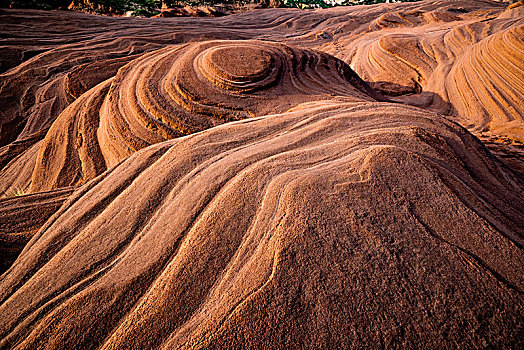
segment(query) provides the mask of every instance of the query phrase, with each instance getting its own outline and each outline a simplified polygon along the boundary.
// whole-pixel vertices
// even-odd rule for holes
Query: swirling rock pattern
[[[232,85],[213,68],[182,49],[187,67],[172,61],[178,53],[173,52],[160,59],[155,52],[150,58],[141,57],[143,53],[171,45],[211,39],[262,39],[291,44],[290,48],[314,48],[332,54],[348,63],[370,84],[397,101],[455,116],[457,121],[488,142],[492,150],[502,150],[501,159],[518,171],[524,171],[524,164],[512,155],[522,153],[522,125],[520,97],[522,93],[522,42],[520,38],[523,6],[519,3],[508,6],[490,1],[432,1],[374,6],[362,6],[305,12],[289,9],[249,12],[216,20],[174,19],[157,20],[94,18],[79,14],[55,13],[56,21],[52,22],[31,10],[22,15],[12,11],[2,17],[6,36],[0,40],[10,70],[1,75],[0,99],[5,107],[0,112],[2,147],[0,151],[0,190],[7,194],[18,188],[31,192],[58,187],[62,184],[82,184],[101,171],[86,172],[77,167],[61,181],[42,181],[40,174],[56,167],[36,159],[44,151],[36,143],[43,139],[53,122],[67,106],[96,85],[114,76],[119,68],[135,58],[135,65],[142,64],[142,72],[162,76],[166,67],[185,71],[177,77],[177,82],[142,83],[142,94],[149,90],[151,97],[126,94],[130,101],[148,102],[133,109],[126,105],[122,117],[106,116],[102,121],[99,136],[109,145],[101,147],[104,157],[95,161],[98,169],[105,169],[142,147],[163,140],[201,130],[228,120],[283,111],[285,106],[272,102],[278,89],[262,89],[268,99],[247,107],[237,98],[228,106],[223,104],[221,98],[238,95],[239,82]],[[324,93],[337,88],[330,81],[334,75],[320,69],[312,86],[323,84]],[[128,67],[136,77],[119,74],[119,79],[138,84],[144,76]],[[162,61],[164,66],[145,67],[147,59]],[[173,97],[154,89],[172,85]],[[491,52],[498,55],[509,50],[511,54],[496,58],[491,53],[485,59],[482,52]],[[109,105],[117,115],[121,109],[113,99]],[[469,58],[478,55],[476,67],[468,63]],[[203,95],[195,95],[200,87],[212,96]],[[258,81],[252,90],[243,94],[256,94]],[[197,45],[192,45],[191,53],[198,53]],[[295,75],[303,76],[305,71],[299,68]],[[299,101],[283,102],[290,107]],[[185,84],[196,90],[182,90]],[[368,90],[366,95],[381,98]],[[169,104],[157,106],[156,100]],[[109,25],[113,28],[110,32],[103,30]],[[249,88],[244,80],[242,89]],[[55,34],[67,31],[67,36]],[[192,67],[191,62],[204,69]]]
[[[280,44],[257,41],[213,41],[168,47],[143,56],[121,68],[115,78],[102,83],[80,97],[59,116],[47,134],[40,149],[31,183],[31,191],[34,192],[84,183],[116,164],[141,148],[172,138],[190,134],[230,121],[244,119],[271,113],[280,113],[302,102],[336,96],[350,100],[373,100],[381,97],[372,90],[341,61],[322,53],[298,49]]]
[[[140,149],[163,140],[193,133],[230,121],[244,119],[271,113],[280,113],[299,103],[335,95],[355,99],[372,100],[372,92],[343,62],[321,53],[293,48],[280,44],[257,41],[212,41],[178,46],[157,51],[131,63],[119,71],[113,82],[100,114],[101,124],[98,135],[101,143],[111,145],[102,148],[108,167]]]
[[[0,273],[4,273],[11,265],[33,235],[57,210],[73,191],[73,188],[61,188],[59,190],[0,200],[0,216],[1,220],[0,225]]]
[[[436,10],[428,12],[420,11],[424,8],[388,12],[373,22],[369,29],[357,35],[340,36],[339,40],[346,41],[353,40],[338,55],[350,64],[356,72],[374,87],[389,95],[404,95],[396,100],[456,116],[458,121],[473,132],[500,135],[516,140],[520,145],[523,141],[524,120],[521,99],[524,94],[524,55],[523,27],[524,7],[517,4],[510,6],[505,10],[486,9],[473,12],[469,2],[446,2]]]
[[[524,94],[524,20],[521,25],[511,28],[490,36],[469,48],[460,58],[452,68],[448,77],[448,93],[454,100],[454,105],[459,115],[468,116],[473,130],[477,129],[481,131],[494,130],[518,139],[524,135],[524,103],[520,100]],[[473,119],[476,115],[477,119]]]
[[[298,106],[293,112],[228,124],[182,139],[176,139],[143,149],[119,166],[81,188],[38,233],[0,282],[2,347],[36,347],[165,348],[282,347],[296,345],[323,347],[371,346],[379,341],[389,345],[430,346],[480,344],[484,341],[502,346],[516,343],[520,335],[517,331],[523,306],[523,276],[521,182],[487,157],[480,142],[455,124],[418,109],[382,103],[349,103],[326,101]],[[82,328],[82,337],[75,336]]]
[[[522,137],[522,2],[511,6],[491,1],[427,1],[317,10],[279,9],[249,12],[217,19],[146,19],[106,18],[73,13],[7,10],[0,12],[0,103],[0,189],[7,199],[0,199],[0,268],[5,271],[0,277],[0,349],[299,348],[436,348],[473,347],[518,348],[522,345],[524,274],[524,158],[518,144]]]

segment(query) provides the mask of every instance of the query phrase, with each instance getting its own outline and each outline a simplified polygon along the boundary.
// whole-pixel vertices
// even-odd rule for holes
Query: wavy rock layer
[[[141,147],[209,127],[225,121],[256,115],[279,112],[300,102],[298,91],[285,90],[284,95],[295,95],[289,101],[273,100],[281,92],[274,86],[257,87],[263,80],[249,83],[251,76],[230,84],[227,74],[208,64],[210,57],[227,56],[227,50],[195,60],[203,46],[194,44],[176,50],[172,45],[212,39],[257,39],[290,44],[290,50],[276,55],[296,69],[285,76],[304,78],[306,89],[322,83],[321,91],[347,96],[347,91],[337,91],[339,76],[321,67],[325,59],[332,66],[333,58],[299,48],[312,48],[330,53],[351,65],[360,76],[374,87],[402,102],[455,116],[457,121],[482,138],[509,165],[522,173],[524,164],[520,159],[524,155],[522,109],[523,82],[522,2],[509,6],[491,1],[461,1],[431,1],[373,6],[358,6],[306,12],[293,9],[280,9],[250,12],[217,19],[160,19],[156,20],[103,18],[72,13],[54,12],[52,20],[37,11],[3,11],[1,24],[5,36],[0,39],[4,72],[0,77],[0,99],[4,107],[0,111],[0,191],[10,193],[20,188],[27,192],[35,192],[72,184],[82,184]],[[115,76],[118,69],[132,60],[111,89],[113,95],[128,87],[130,91],[121,98],[136,105],[121,107],[122,101],[110,100],[96,136],[105,144],[83,153],[97,153],[83,165],[80,155],[72,155],[74,167],[48,163],[40,158],[47,153],[71,154],[71,150],[45,150],[64,147],[54,134],[38,145],[61,113],[65,114],[57,124],[75,124],[71,111],[64,111],[73,101],[79,104],[72,108],[82,114],[91,114],[78,101],[83,93],[98,93],[89,89]],[[264,93],[267,100],[255,99],[249,104],[234,95],[252,95]],[[320,62],[309,62],[309,74],[296,64],[301,56]],[[156,78],[177,75],[177,81],[146,82],[148,74]],[[252,59],[241,61],[244,68],[259,54],[250,49]],[[54,168],[47,181],[41,176]],[[294,84],[277,85],[284,90]],[[184,63],[173,61],[180,54]],[[77,140],[68,144],[83,144],[83,140]],[[149,56],[142,54],[162,48]],[[171,95],[162,90],[170,87]],[[376,99],[378,95],[366,91]],[[224,97],[230,98],[224,106]]]
[[[129,160],[85,186],[33,238],[10,271],[0,282],[2,347],[32,348],[37,347],[167,348],[208,347],[280,347],[298,344],[322,347],[382,344],[412,346],[473,345],[487,342],[501,346],[516,342],[523,309],[522,201],[522,183],[486,157],[486,150],[461,127],[420,110],[388,104],[319,102],[301,106],[294,112],[225,125],[187,138],[162,143],[135,153]]]
[[[0,262],[7,271],[0,276],[0,349],[299,348],[442,348],[468,347],[521,348],[524,305],[524,174],[517,171],[523,162],[518,146],[521,138],[522,22],[518,3],[506,10],[505,5],[489,1],[424,1],[312,11],[281,9],[251,12],[218,19],[115,19],[76,14],[8,11],[0,12],[1,39],[0,110],[0,188],[7,197],[25,191],[33,194],[0,200]],[[368,82],[396,102],[387,101],[354,73],[348,63]],[[484,144],[464,128],[491,138]],[[514,150],[513,161],[503,161],[509,146]]]
[[[122,67],[114,79],[107,80],[80,97],[61,113],[48,132],[40,148],[33,174],[30,191],[35,192],[85,183],[140,149],[165,140],[193,133],[227,122],[272,113],[282,112],[302,102],[334,96],[340,96],[352,101],[372,99],[381,97],[368,87],[345,63],[328,55],[307,50],[302,50],[279,44],[257,41],[213,41],[168,47],[143,56]]]
[[[0,227],[0,273],[4,273],[9,268],[30,239],[63,203],[73,191],[70,187],[50,192],[45,192],[32,195],[0,200],[0,216],[1,220]]]
[[[164,140],[197,132],[230,121],[244,119],[271,113],[280,113],[299,103],[334,96],[346,96],[352,100],[373,100],[358,88],[374,93],[343,62],[321,53],[298,49],[274,43],[255,41],[213,41],[165,48],[134,61],[118,72],[102,107],[98,135],[107,165],[111,166],[139,149]]]
[[[351,64],[355,71],[374,87],[389,95],[404,95],[396,100],[457,116],[458,121],[472,131],[500,135],[514,139],[522,145],[524,132],[523,105],[520,101],[524,95],[524,20],[524,7],[521,3],[510,6],[504,11],[491,10],[475,11],[467,1],[444,2],[433,11],[423,11],[425,6],[386,13],[371,23],[369,29],[358,34],[341,35],[337,38],[347,44],[338,55]]]
[[[455,100],[453,104],[459,114],[472,118],[477,117],[471,121],[473,128],[480,129],[496,130],[500,134],[510,135],[516,138],[521,138],[524,133],[524,103],[520,100],[524,95],[524,20],[521,25],[490,36],[469,48],[451,69],[448,79],[450,81],[448,90]]]

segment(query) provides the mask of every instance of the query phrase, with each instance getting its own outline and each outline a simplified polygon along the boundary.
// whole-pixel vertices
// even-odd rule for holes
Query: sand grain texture
[[[0,124],[0,185],[6,198],[0,199],[0,349],[77,349],[372,348],[519,348],[522,344],[524,275],[523,76],[523,6],[487,1],[424,1],[415,3],[347,7],[310,11],[291,9],[260,10],[213,19],[177,18],[155,19],[106,18],[74,13],[1,10],[0,67]]]

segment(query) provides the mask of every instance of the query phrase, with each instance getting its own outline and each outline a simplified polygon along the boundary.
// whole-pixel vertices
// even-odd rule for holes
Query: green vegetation
[[[0,0],[0,7],[6,8],[10,7],[15,8],[30,8],[50,10],[57,9],[65,9],[69,8],[75,11],[98,13],[105,14],[122,15],[129,11],[133,12],[134,15],[143,16],[150,16],[158,13],[158,8],[161,7],[162,1],[154,0]]]
[[[128,0],[79,0],[74,0],[72,8],[77,11],[119,14],[123,14],[127,12],[131,12],[136,16],[142,16],[149,17],[159,13],[158,8],[162,6],[162,1],[150,0],[136,0],[132,1]]]
[[[336,6],[343,6],[363,4],[371,4],[389,2],[410,2],[419,0],[307,0],[188,0],[184,1],[172,0],[0,0],[0,7],[28,8],[47,9],[64,9],[69,8],[76,11],[118,15],[129,13],[136,16],[144,16],[148,17],[157,14],[162,6],[170,7],[227,5],[240,7],[250,4],[256,4],[262,7],[295,7],[304,9],[313,8],[324,8]]]
[[[16,187],[15,188],[8,192],[3,189],[0,189],[0,197],[9,198],[17,197],[26,195],[27,194],[23,189]]]
[[[43,9],[50,10],[55,9],[69,5],[70,1],[64,0],[0,0],[0,8],[7,8],[11,7],[18,8],[26,8]]]
[[[327,8],[337,6],[367,5],[380,3],[391,2],[410,2],[421,1],[419,0],[284,0],[284,6],[289,7],[295,7],[304,9],[311,8]]]
[[[12,193],[13,198],[14,197],[18,197],[21,196],[26,195],[25,191],[19,188],[15,188]]]

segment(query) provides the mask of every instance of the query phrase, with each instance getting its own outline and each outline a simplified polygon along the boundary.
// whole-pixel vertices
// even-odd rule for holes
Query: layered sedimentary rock
[[[101,125],[98,131],[98,139],[105,144],[103,151],[108,167],[144,147],[164,140],[197,132],[226,122],[274,113],[280,113],[301,102],[325,98],[332,95],[346,96],[350,99],[372,99],[365,92],[374,93],[343,62],[325,54],[302,50],[279,44],[257,41],[212,41],[166,48],[144,56],[121,69],[112,83],[100,112]]]
[[[280,113],[302,102],[337,96],[343,97],[347,100],[373,100],[381,96],[372,90],[343,62],[325,54],[262,41],[212,41],[173,46],[144,55],[121,68],[115,78],[105,81],[81,96],[61,113],[48,132],[41,145],[32,177],[30,191],[34,192],[84,183],[144,147],[169,139],[201,131],[226,122],[274,113]]]
[[[8,199],[0,199],[0,248],[3,273],[0,277],[0,348],[100,348],[104,349],[179,348],[251,348],[488,347],[509,348],[521,346],[524,304],[524,182],[520,141],[522,137],[522,6],[485,1],[426,1],[310,11],[283,9],[250,12],[218,19],[118,19],[57,12],[50,18],[43,12],[4,11],[0,15],[5,34],[1,39],[0,100],[5,107],[1,113],[0,188]]]
[[[5,38],[1,39],[3,67],[10,70],[3,73],[0,95],[3,105],[1,119],[0,180],[3,193],[10,193],[19,188],[32,192],[59,186],[83,183],[107,167],[145,145],[205,128],[217,124],[204,115],[210,111],[196,111],[194,104],[179,112],[168,106],[166,110],[153,112],[164,116],[171,112],[170,122],[151,123],[151,117],[141,112],[123,116],[134,120],[137,114],[148,120],[141,122],[155,129],[147,138],[142,131],[130,131],[124,138],[123,144],[104,154],[104,160],[84,167],[78,158],[62,180],[41,181],[42,167],[46,172],[51,165],[35,158],[43,154],[42,145],[53,148],[48,142],[38,144],[61,113],[60,124],[71,118],[71,111],[63,111],[84,93],[91,95],[97,92],[88,90],[115,76],[118,69],[128,63],[126,70],[136,77],[120,75],[117,80],[144,84],[144,71],[158,75],[171,73],[162,71],[173,64],[177,49],[169,47],[190,41],[202,41],[211,39],[257,39],[288,43],[293,48],[314,48],[331,54],[350,64],[357,73],[372,86],[396,100],[454,116],[458,122],[494,145],[513,168],[522,171],[524,166],[513,154],[522,154],[522,119],[523,71],[522,12],[524,8],[520,2],[509,6],[489,1],[425,1],[412,3],[363,6],[304,12],[294,9],[278,9],[252,12],[216,19],[114,19],[59,12],[53,12],[53,21],[40,15],[38,11],[6,12],[2,19]],[[258,113],[271,113],[283,111],[297,101],[283,104],[275,103],[259,104]],[[112,115],[102,121],[99,137],[107,139],[106,133],[120,134],[128,129],[121,125],[114,131],[103,131],[109,121],[123,119]],[[91,114],[87,109],[77,101],[74,108],[81,114]],[[201,121],[187,124],[187,110],[192,108],[191,117]],[[185,77],[194,69],[175,64],[172,69],[187,70]],[[161,92],[154,96],[164,102],[172,98]],[[147,60],[158,60],[164,63],[146,68]],[[142,57],[142,53],[165,47],[164,50]],[[185,63],[194,60],[190,53],[183,53]],[[120,113],[113,100],[110,113]],[[13,177],[13,169],[23,169],[18,178]],[[238,111],[232,115],[221,121],[238,118]],[[330,85],[329,80],[333,75],[328,74],[324,87]],[[185,100],[191,100],[190,92],[185,91]],[[142,69],[132,68],[132,60]],[[137,109],[146,110],[152,106],[141,106]],[[267,97],[276,95],[274,89]],[[67,31],[67,36],[56,34]],[[114,92],[123,87],[112,87]],[[325,72],[316,72],[322,78]],[[167,86],[165,81],[156,85]],[[234,98],[231,107],[238,103]],[[161,52],[167,56],[160,59]]]
[[[0,200],[0,269],[0,273],[4,273],[9,268],[30,239],[41,227],[57,210],[69,196],[73,190],[72,188],[63,188],[58,190],[13,198]]]
[[[518,341],[524,279],[522,245],[522,183],[489,157],[481,143],[458,125],[418,109],[373,102],[346,103],[329,101],[301,105],[293,112],[223,125],[191,137],[164,142],[135,153],[129,160],[84,187],[31,241],[9,273],[1,281],[2,346],[39,347],[165,348],[210,347],[353,346],[392,345],[431,346],[484,344],[510,345]]]
[[[469,122],[473,130],[489,131],[521,139],[524,134],[524,104],[521,99],[524,94],[524,21],[520,21],[522,24],[492,35],[470,47],[460,58],[452,68],[447,79],[448,93],[453,101],[453,105],[459,115],[468,117],[464,124]]]
[[[502,11],[487,7],[481,10],[471,7],[470,2],[459,1],[455,2],[434,2],[434,8],[430,11],[423,6],[386,13],[372,22],[367,30],[346,36],[342,34],[334,38],[348,44],[337,54],[352,65],[356,72],[376,88],[389,95],[400,96],[397,100],[456,116],[460,123],[474,132],[508,137],[522,144],[524,132],[524,106],[521,101],[524,93],[524,8],[521,2],[512,5]]]

